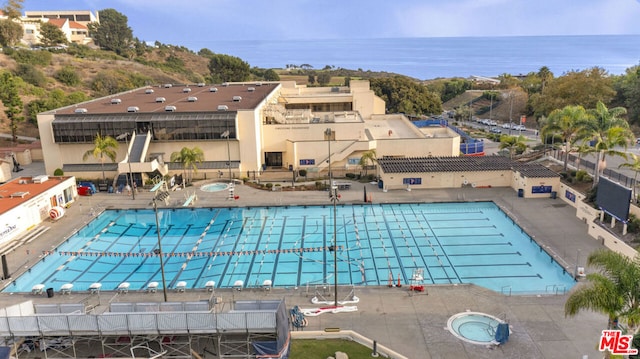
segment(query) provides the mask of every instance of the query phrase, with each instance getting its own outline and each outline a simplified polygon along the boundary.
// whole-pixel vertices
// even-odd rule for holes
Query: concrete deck
[[[564,318],[564,303],[567,294],[542,296],[506,296],[472,285],[427,286],[427,293],[411,293],[406,288],[370,287],[357,287],[356,294],[360,299],[357,312],[323,315],[316,317],[308,317],[309,325],[305,330],[322,330],[327,327],[355,331],[409,358],[587,358],[597,358],[602,356],[596,349],[602,328],[606,325],[606,316],[585,311],[574,318]],[[422,190],[381,192],[375,184],[354,183],[350,190],[341,191],[341,204],[363,203],[365,186],[374,203],[433,202],[491,200],[497,203],[568,270],[573,273],[577,265],[584,266],[586,255],[603,247],[587,235],[586,224],[575,217],[575,210],[559,199],[522,199],[513,190],[504,188],[482,189],[468,188],[445,190]],[[9,269],[15,277],[39,260],[41,251],[53,248],[90,220],[102,208],[150,208],[152,193],[140,191],[134,200],[125,194],[97,194],[91,197],[80,197],[60,221],[42,223],[50,229],[35,240],[7,254]],[[227,191],[209,193],[200,191],[197,186],[171,193],[171,202],[178,206],[195,190],[199,199],[193,204],[197,207],[226,207],[330,204],[327,193],[317,191],[295,192],[270,192],[239,185],[234,192],[240,199],[229,201]],[[449,316],[467,310],[482,312],[507,318],[513,332],[507,344],[493,349],[460,341],[445,329]],[[287,306],[314,307],[310,301],[313,293],[304,288],[274,288],[269,291],[256,288],[248,288],[242,291],[229,290],[216,290],[215,295],[222,298],[221,310],[229,309],[230,303],[239,299],[286,299]],[[21,293],[0,293],[0,307],[28,300],[44,303],[84,301],[90,294],[73,292],[69,296],[56,293],[53,298]],[[125,295],[102,291],[100,295],[103,306],[110,301],[163,301],[163,292],[153,293],[131,292]],[[211,294],[202,290],[189,290],[184,293],[169,291],[169,301],[207,299]],[[1,285],[10,285],[10,280],[4,280]]]

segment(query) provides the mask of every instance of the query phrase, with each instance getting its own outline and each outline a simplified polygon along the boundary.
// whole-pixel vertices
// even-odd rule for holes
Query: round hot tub
[[[499,324],[505,322],[498,318],[484,313],[476,312],[464,312],[453,315],[447,322],[447,329],[455,336],[464,341],[475,344],[487,345],[495,342],[495,338],[496,330]]]
[[[211,184],[207,184],[200,187],[200,190],[207,192],[217,192],[222,191],[228,189],[229,185],[226,183],[209,183]]]

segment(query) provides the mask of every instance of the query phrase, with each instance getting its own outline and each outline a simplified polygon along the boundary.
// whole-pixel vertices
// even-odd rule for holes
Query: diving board
[[[189,196],[183,205],[183,207],[186,207],[192,204],[197,198],[195,194],[193,194]]]
[[[150,189],[150,192],[154,192],[161,188],[165,183],[165,182],[166,181],[162,180],[159,182]]]

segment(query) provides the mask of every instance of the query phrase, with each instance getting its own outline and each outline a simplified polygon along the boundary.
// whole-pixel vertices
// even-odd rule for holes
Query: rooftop
[[[243,110],[253,110],[280,84],[276,83],[255,83],[208,85],[201,83],[190,85],[178,85],[168,84],[152,87],[146,87],[90,101],[61,109],[55,110],[55,114],[71,115],[80,114],[124,114],[128,113],[203,112],[215,112],[220,111],[235,112]]]
[[[525,164],[513,161],[508,158],[500,156],[480,156],[476,157],[425,157],[403,158],[384,158],[378,159],[378,163],[385,173],[407,173],[411,172],[415,173],[426,172],[489,171],[517,170],[527,177],[560,177],[557,173],[539,164],[531,163]]]
[[[26,177],[19,177],[4,184],[0,185],[0,213],[4,213],[24,203],[72,177],[51,177],[43,175],[42,176]]]

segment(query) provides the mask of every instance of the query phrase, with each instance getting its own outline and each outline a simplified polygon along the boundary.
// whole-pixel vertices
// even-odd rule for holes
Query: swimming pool
[[[472,283],[503,293],[507,291],[514,294],[538,294],[570,290],[575,280],[542,249],[492,201],[467,203],[386,204],[339,205],[336,212],[338,283],[346,285],[371,286],[388,285],[390,278],[409,284],[416,270],[423,270],[424,284],[449,284]],[[158,210],[167,288],[175,288],[176,283],[185,281],[188,288],[204,288],[207,282],[214,281],[217,288],[231,288],[239,279],[247,286],[259,286],[267,280],[277,287],[292,287],[335,282],[333,253],[328,250],[333,241],[333,206],[322,206],[162,209]],[[46,255],[27,272],[5,287],[3,292],[29,292],[35,284],[43,284],[56,290],[66,283],[73,283],[73,290],[87,290],[92,283],[101,282],[103,290],[116,289],[120,283],[129,282],[131,290],[146,288],[149,282],[161,282],[154,210],[107,210]]]
[[[503,321],[496,317],[484,313],[474,312],[464,312],[456,314],[449,319],[447,325],[447,329],[455,336],[460,339],[470,343],[484,345],[492,343],[496,340],[496,331],[500,323],[506,323]]]
[[[200,187],[200,190],[207,192],[217,192],[225,190],[230,186],[226,183],[209,183],[211,184],[207,184]]]

